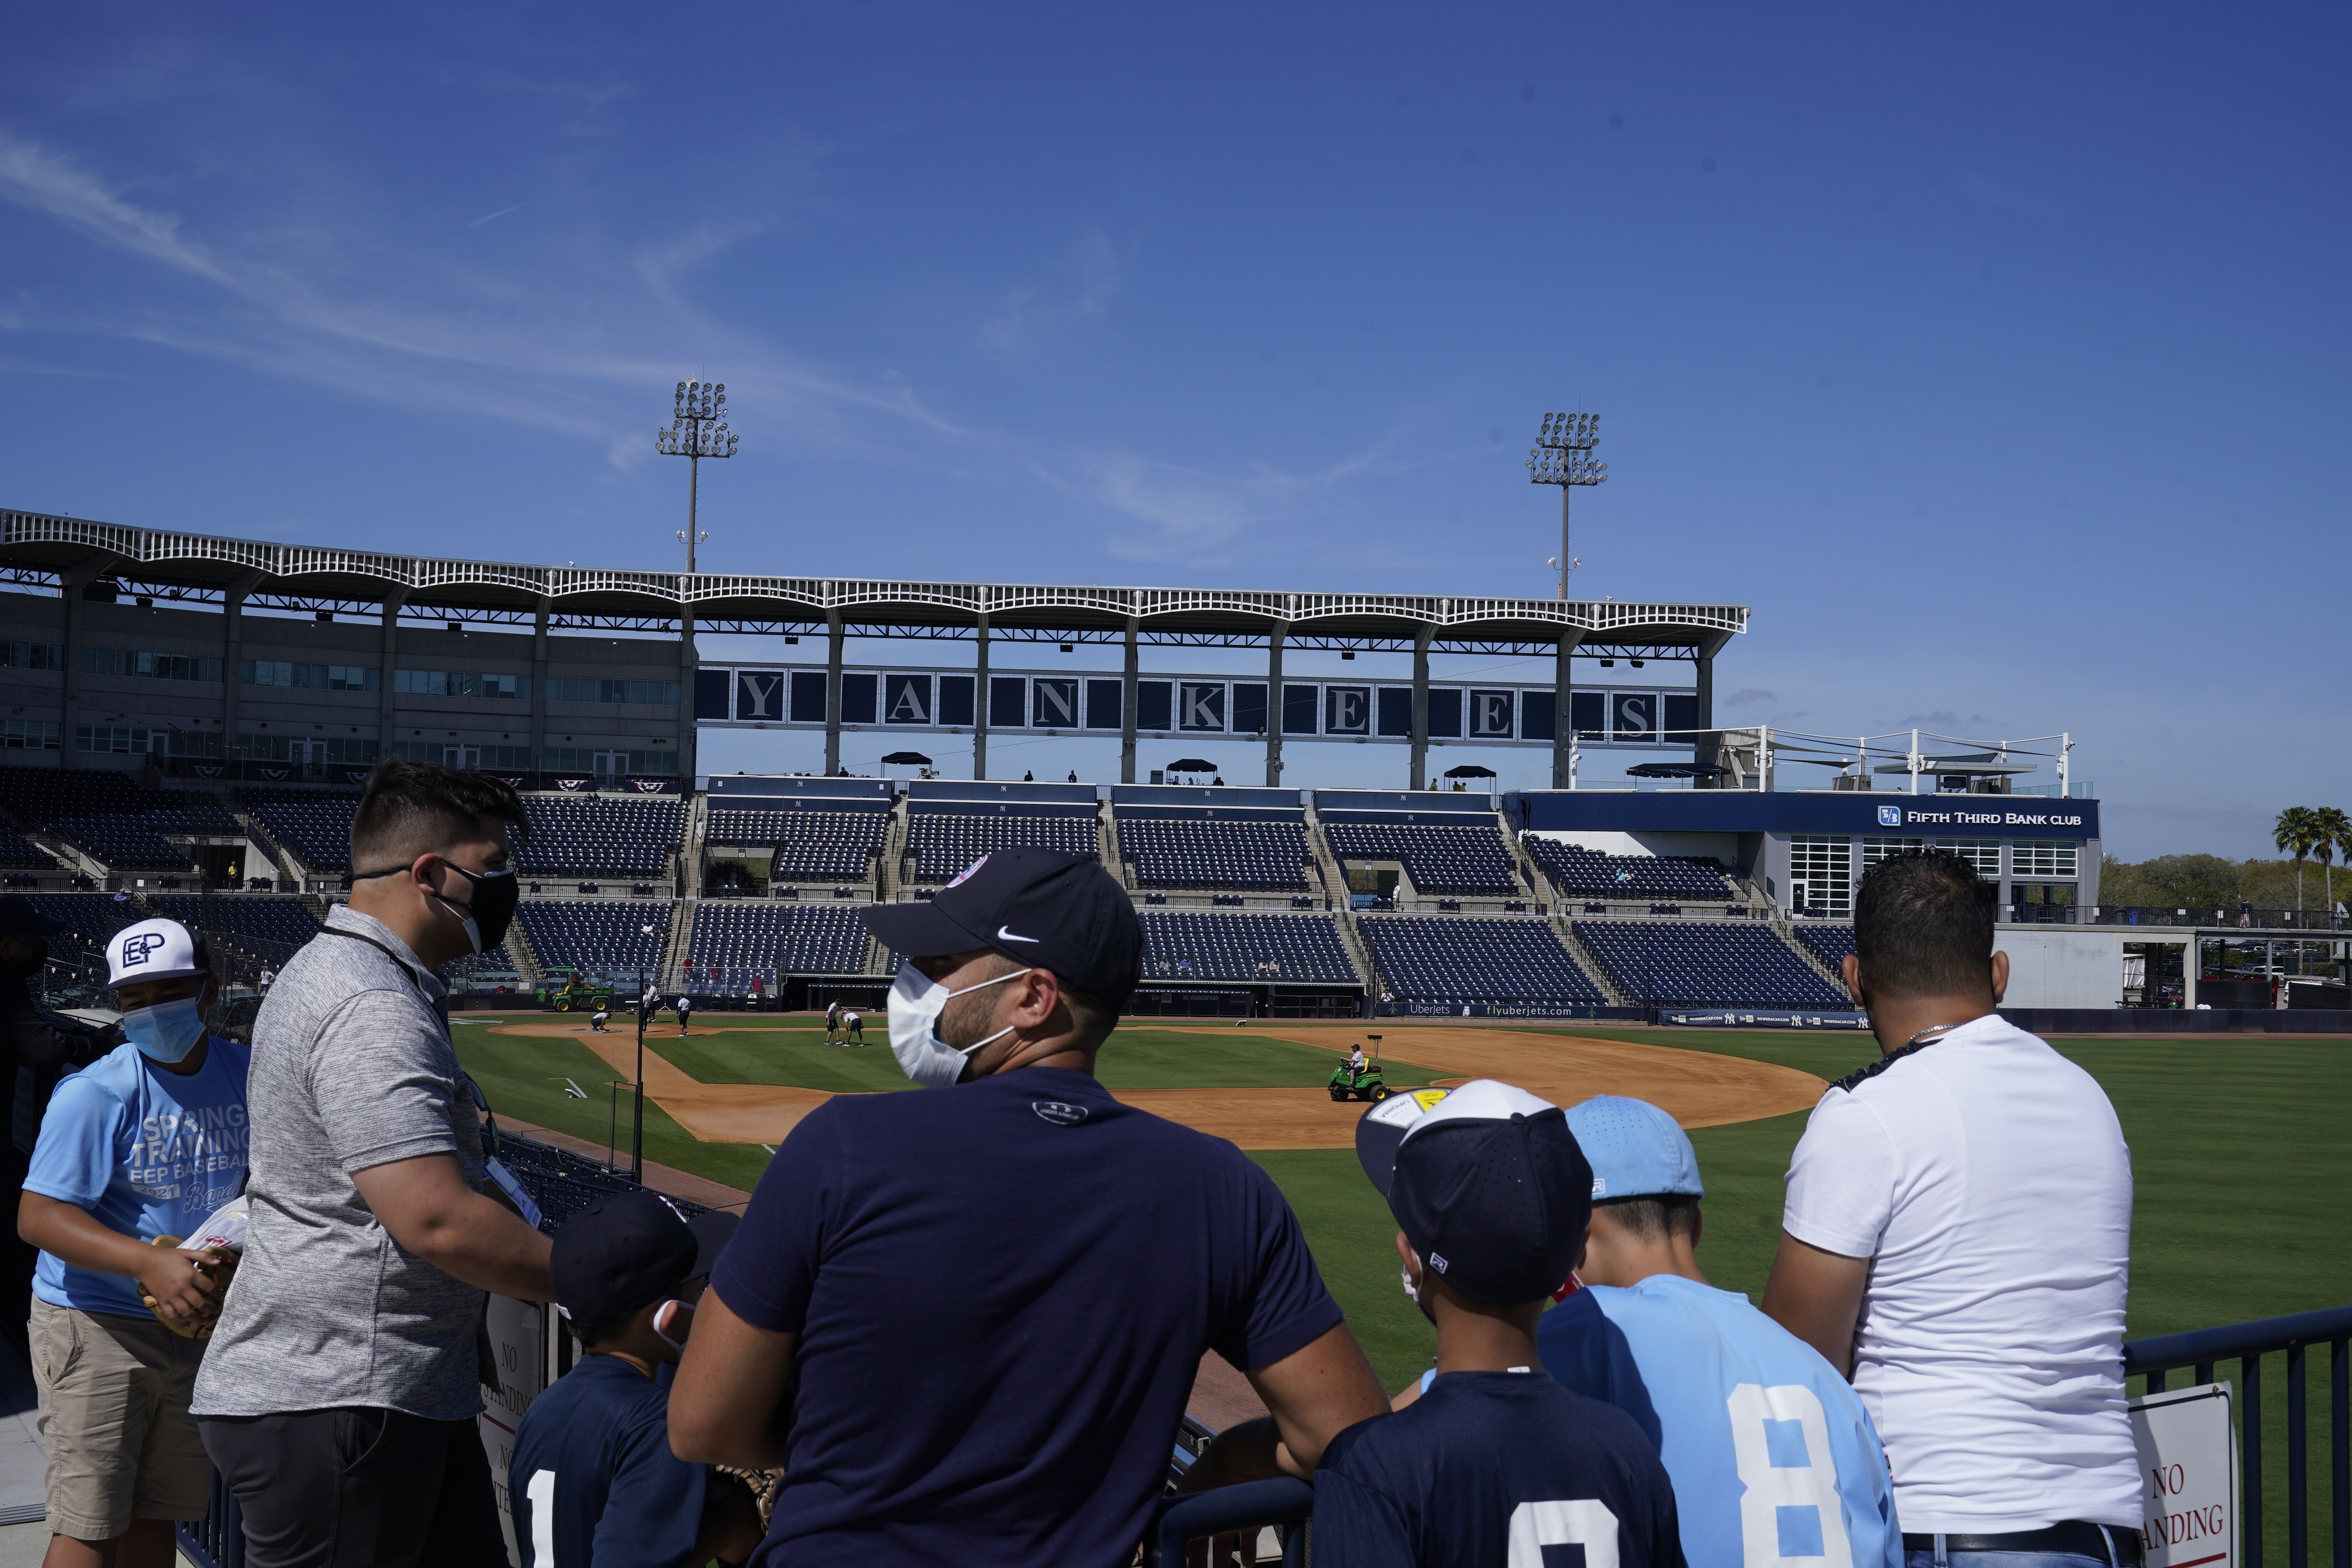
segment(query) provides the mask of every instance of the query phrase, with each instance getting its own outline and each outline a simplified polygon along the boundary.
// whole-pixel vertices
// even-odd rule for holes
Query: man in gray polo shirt
[[[390,760],[371,773],[352,826],[352,898],[281,971],[256,1020],[248,1089],[252,1138],[248,1243],[198,1377],[193,1406],[212,1459],[242,1505],[251,1567],[505,1563],[490,1476],[473,1418],[482,1410],[477,1343],[487,1289],[535,1301],[551,1298],[548,1239],[480,1191],[485,1164],[473,1092],[433,1004],[444,994],[435,968],[499,942],[517,902],[506,827],[525,819],[515,792],[498,779]]]

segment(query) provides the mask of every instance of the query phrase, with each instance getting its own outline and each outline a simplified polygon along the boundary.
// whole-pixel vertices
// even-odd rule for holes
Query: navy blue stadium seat
[[[1521,841],[1536,863],[1563,897],[1600,896],[1632,901],[1662,897],[1718,901],[1735,893],[1720,863],[1705,858],[1611,855],[1556,840],[1528,835]]]
[[[330,875],[348,873],[350,829],[361,797],[356,791],[307,791],[247,789],[240,793],[240,801],[264,831],[315,874]]]
[[[148,789],[127,773],[108,770],[0,768],[0,807],[23,828],[51,832],[73,843],[112,869],[193,872],[195,868],[184,847],[167,837],[241,834],[242,827],[216,798],[202,791]]]
[[[562,966],[575,967],[602,977],[617,978],[642,969],[650,976],[657,974],[673,908],[667,900],[525,900],[518,908],[516,920],[542,969]]]
[[[1135,885],[1139,888],[1175,888],[1293,892],[1310,889],[1313,856],[1307,838],[1304,811],[1257,810],[1216,812],[1174,808],[1132,807],[1115,812],[1121,857],[1135,868]]]
[[[1399,1001],[1499,1002],[1504,1001],[1601,1003],[1606,998],[1545,921],[1535,919],[1433,917],[1404,915],[1364,917],[1359,924],[1372,950],[1384,988]]]
[[[1325,832],[1335,856],[1347,867],[1370,861],[1399,861],[1416,892],[1425,895],[1513,896],[1522,892],[1513,858],[1497,826],[1487,818],[1459,824],[1412,820],[1410,814],[1341,814],[1327,811],[1322,815]]]
[[[1823,924],[1800,923],[1795,928],[1797,935],[1812,952],[1834,971],[1838,969],[1843,957],[1854,952],[1854,928],[1850,924]]]
[[[914,881],[937,885],[953,879],[983,855],[998,849],[1019,847],[1043,847],[1090,857],[1100,851],[1097,813],[1092,806],[949,802],[934,803],[918,800],[909,804],[908,849],[915,858]]]
[[[1651,1005],[1684,1006],[1753,1006],[1846,1010],[1853,1005],[1843,991],[1822,979],[1765,925],[1738,921],[1576,921],[1571,927],[1626,995]]]
[[[301,899],[284,896],[241,894],[205,899],[192,895],[154,894],[146,900],[156,910],[216,940],[254,939],[278,948],[294,949],[309,942],[321,927]],[[285,956],[265,951],[268,957]]]
[[[1149,909],[1138,910],[1146,947],[1143,972],[1145,981],[1194,980],[1356,984],[1362,983],[1328,914],[1235,913]]]
[[[833,809],[846,803],[828,802],[825,809],[792,806],[747,808],[712,805],[705,835],[706,843],[712,847],[773,848],[771,878],[778,881],[852,879],[864,881],[872,879],[874,860],[883,848],[889,820],[887,801],[876,801],[872,809]]]
[[[523,797],[530,832],[518,847],[517,862],[527,876],[644,879],[663,875],[683,842],[686,820],[684,804],[676,798],[619,798],[534,795]]]
[[[799,906],[769,903],[707,900],[698,906],[690,943],[690,960],[706,977],[712,963],[720,967],[720,984],[738,991],[746,987],[753,973],[765,974],[771,986],[788,974],[833,975],[863,973],[867,939],[855,905],[824,904]]]

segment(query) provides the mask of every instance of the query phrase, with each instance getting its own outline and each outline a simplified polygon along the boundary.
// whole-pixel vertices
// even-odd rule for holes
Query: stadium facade
[[[1165,1011],[1574,1016],[1763,1008],[1799,1021],[1853,1021],[1837,974],[1858,878],[1886,853],[1931,847],[1968,856],[1998,888],[2037,1004],[2108,1007],[2130,998],[2123,937],[2178,943],[2184,984],[2147,962],[2137,1000],[2177,999],[2211,968],[2193,931],[2226,912],[2104,910],[2098,904],[2099,803],[2065,776],[2065,751],[1843,742],[1713,727],[1713,660],[1748,619],[1742,606],[770,578],[522,566],[290,546],[8,512],[0,521],[0,868],[11,886],[58,900],[88,936],[141,908],[197,899],[257,956],[301,936],[342,887],[352,789],[378,758],[399,755],[500,773],[528,793],[534,830],[521,856],[529,894],[508,950],[475,964],[477,983],[539,987],[571,972],[618,981],[640,970],[716,997],[876,995],[892,963],[855,919],[865,901],[927,898],[980,853],[1022,842],[1097,855],[1135,894],[1151,952],[1143,1007]],[[845,734],[969,734],[982,773],[991,732],[1117,739],[1118,784],[721,775],[698,789],[696,732],[719,726],[821,731],[835,774]],[[1448,744],[1549,747],[1556,788],[1494,795],[1433,789],[1430,752]],[[1139,738],[1264,746],[1265,784],[1216,789],[1137,780]],[[1282,784],[1285,743],[1395,745],[1408,789],[1303,790]],[[1553,686],[1432,679],[1433,651],[1553,656]],[[700,631],[824,639],[824,663],[698,662]],[[1410,653],[1411,679],[1285,676],[1286,649]],[[848,660],[849,637],[972,643],[970,663]],[[1575,787],[1581,752],[1636,752],[1654,788]],[[1183,648],[1262,649],[1264,676],[1186,668]],[[1083,643],[1119,648],[1118,672],[1053,668]],[[1833,763],[1823,788],[1786,788],[1792,763]],[[1646,673],[1650,660],[1689,662],[1687,687]],[[2054,757],[2057,784],[2025,779]]]

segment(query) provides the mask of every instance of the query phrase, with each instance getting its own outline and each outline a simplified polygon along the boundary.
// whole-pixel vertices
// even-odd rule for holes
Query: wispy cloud
[[[1738,706],[1759,702],[1778,700],[1777,693],[1766,689],[1750,688],[1739,690],[1724,699],[1727,706]]]
[[[153,259],[189,275],[226,285],[232,279],[215,260],[180,236],[178,216],[145,209],[122,200],[69,156],[0,131],[0,197],[47,214],[100,240]]]
[[[1023,288],[1006,292],[979,331],[980,341],[990,349],[1014,353],[1033,346],[1039,339],[1102,318],[1120,285],[1119,259],[1107,235],[1092,229],[1078,238],[1060,265],[1063,280],[1055,286]]]
[[[521,204],[516,204],[474,219],[463,226],[469,229],[478,228],[520,209]]]

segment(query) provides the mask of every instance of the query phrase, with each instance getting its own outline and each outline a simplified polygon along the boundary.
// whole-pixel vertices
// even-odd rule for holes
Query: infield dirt
[[[1498,1029],[1409,1026],[1383,1028],[1382,1057],[1437,1072],[1448,1085],[1481,1077],[1499,1079],[1564,1106],[1603,1093],[1631,1096],[1659,1104],[1686,1127],[1723,1125],[1810,1110],[1826,1086],[1817,1076],[1773,1064],[1647,1043]],[[1254,1150],[1350,1148],[1361,1102],[1333,1102],[1320,1084],[1307,1083],[1293,1089],[1159,1089],[1118,1091],[1119,1100]],[[653,1051],[644,1056],[647,1095],[699,1142],[774,1145],[809,1111],[833,1097],[829,1091],[775,1085],[701,1082]],[[566,1038],[588,1047],[625,1079],[635,1071],[636,1051],[633,1037],[595,1035],[578,1024],[535,1021],[495,1026],[501,1035]],[[1339,1055],[1335,1031],[1269,1022],[1250,1026],[1251,1035],[1287,1040]],[[1166,1032],[1233,1037],[1232,1026],[1154,1026]]]

